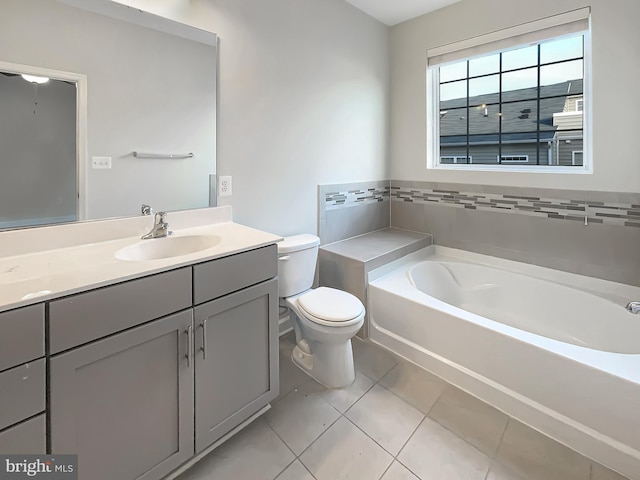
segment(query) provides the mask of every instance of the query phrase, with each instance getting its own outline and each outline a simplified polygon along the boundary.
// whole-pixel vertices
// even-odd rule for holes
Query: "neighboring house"
[[[539,98],[537,87],[469,97],[468,108],[466,98],[448,100],[440,102],[440,151],[441,163],[448,163],[548,165],[582,165],[582,133],[583,80],[573,80],[541,87]]]
[[[566,97],[565,105],[562,112],[553,113],[553,124],[557,128],[554,140],[554,146],[553,157],[557,165],[583,165],[583,134],[582,136],[583,122],[584,96],[580,94]]]

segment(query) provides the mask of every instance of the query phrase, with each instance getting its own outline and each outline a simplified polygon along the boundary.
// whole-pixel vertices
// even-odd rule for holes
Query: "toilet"
[[[355,380],[355,372],[351,339],[360,329],[364,323],[365,307],[359,299],[350,293],[328,287],[311,288],[315,277],[319,238],[310,234],[301,234],[288,237],[278,244],[278,276],[280,305],[286,307],[295,332],[296,344],[292,353],[292,359],[295,364],[318,382],[330,388],[341,388],[349,385]]]

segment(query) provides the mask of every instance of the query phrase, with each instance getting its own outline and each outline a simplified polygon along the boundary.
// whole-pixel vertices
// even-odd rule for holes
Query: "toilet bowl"
[[[279,286],[279,295],[288,309],[296,337],[296,344],[292,353],[292,359],[295,364],[318,382],[330,388],[341,388],[349,385],[355,380],[355,374],[351,338],[357,333],[364,323],[365,309],[361,301],[350,293],[328,287],[311,288],[315,272],[319,239],[312,235],[304,234],[285,238],[278,246],[279,264],[278,272]]]

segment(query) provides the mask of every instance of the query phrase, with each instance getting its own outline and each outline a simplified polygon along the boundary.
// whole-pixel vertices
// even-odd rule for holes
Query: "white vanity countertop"
[[[217,223],[193,226],[174,230],[174,237],[186,235],[216,235],[220,241],[210,248],[189,254],[164,259],[127,261],[117,259],[114,254],[120,249],[141,241],[140,234],[86,244],[72,245],[9,256],[0,256],[0,311],[7,310],[144,276],[249,250],[281,241],[282,237],[231,222],[230,216],[216,219]],[[160,238],[143,241],[152,242],[164,240]],[[37,234],[36,229],[32,229],[32,234]],[[170,224],[172,214],[168,214]],[[106,222],[99,222],[103,227]]]

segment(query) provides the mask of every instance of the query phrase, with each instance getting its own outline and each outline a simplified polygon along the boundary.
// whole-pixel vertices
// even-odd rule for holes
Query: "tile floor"
[[[326,390],[292,364],[290,354],[293,347],[293,337],[287,334],[280,341],[280,395],[270,411],[180,476],[179,480],[506,480],[625,480],[621,476],[534,431],[523,424],[434,376],[370,343],[354,339],[354,351],[357,373],[355,384],[344,390]]]

